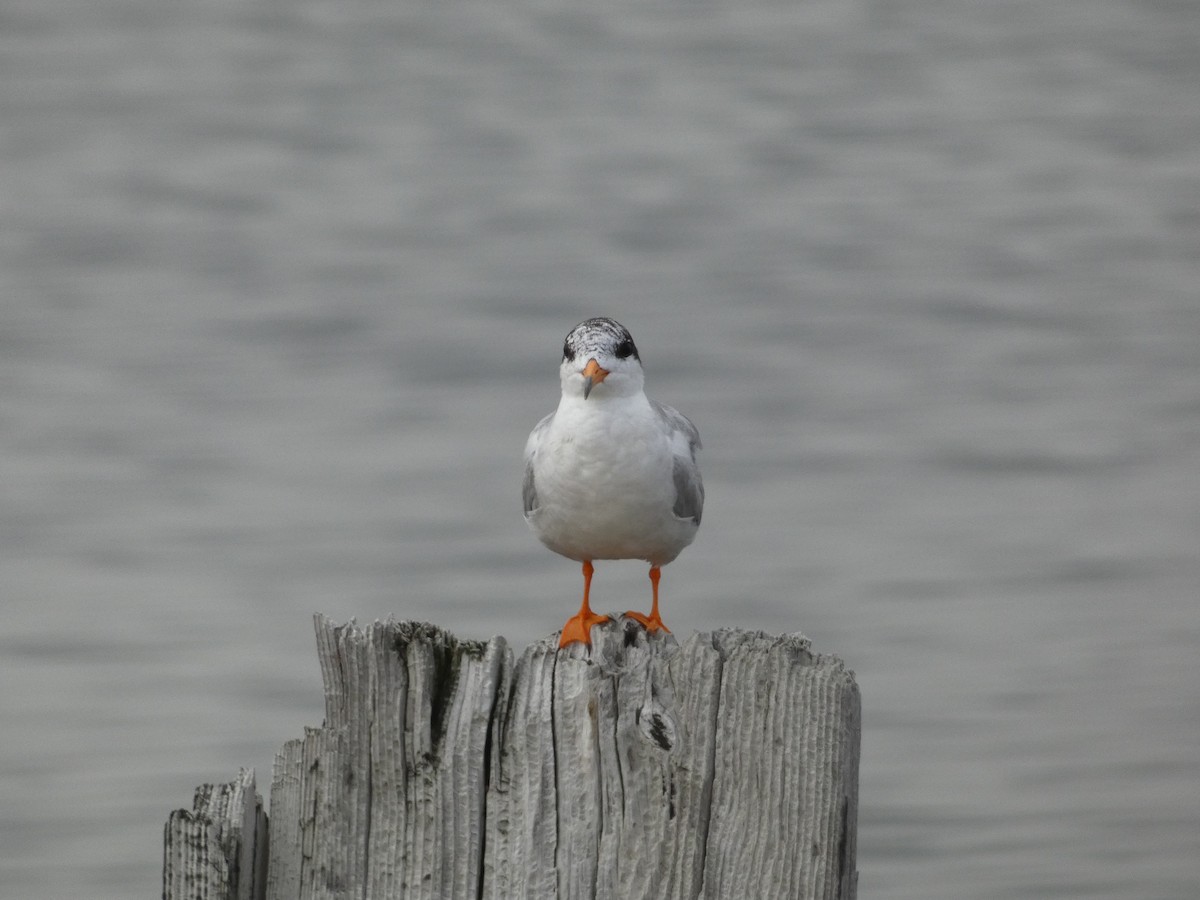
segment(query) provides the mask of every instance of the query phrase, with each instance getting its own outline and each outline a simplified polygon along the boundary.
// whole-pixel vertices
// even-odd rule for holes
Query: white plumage
[[[642,559],[650,563],[655,605],[649,617],[631,613],[651,630],[663,627],[657,612],[658,568],[673,560],[693,540],[701,519],[704,493],[695,455],[701,443],[696,428],[683,414],[645,397],[642,365],[629,331],[610,318],[594,318],[581,323],[567,335],[560,372],[562,395],[558,408],[539,423],[530,435],[525,450],[524,508],[527,522],[547,547],[584,565],[585,584],[582,610],[564,628],[562,644],[588,639],[590,625],[602,620],[587,609],[592,559]]]

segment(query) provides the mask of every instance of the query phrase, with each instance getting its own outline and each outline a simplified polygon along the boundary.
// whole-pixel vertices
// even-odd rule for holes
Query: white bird
[[[611,318],[586,319],[565,337],[560,373],[562,396],[556,411],[539,421],[526,442],[523,494],[525,519],[541,541],[553,551],[582,563],[584,583],[582,607],[563,627],[559,647],[578,642],[590,645],[590,628],[608,619],[589,610],[589,595],[594,559],[642,559],[649,563],[654,603],[649,616],[628,612],[650,632],[665,629],[658,610],[659,571],[693,541],[701,519],[704,491],[695,453],[702,446],[697,428],[682,414],[645,396],[642,363],[629,331]]]

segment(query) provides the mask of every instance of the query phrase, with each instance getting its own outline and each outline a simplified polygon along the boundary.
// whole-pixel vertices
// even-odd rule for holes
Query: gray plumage
[[[673,511],[679,518],[693,518],[698,526],[701,520],[704,498],[704,487],[696,464],[696,452],[703,447],[698,430],[688,418],[673,408],[654,400],[649,401],[670,433],[678,433],[687,440],[689,458],[685,459],[677,453],[674,460],[673,473],[676,495]]]

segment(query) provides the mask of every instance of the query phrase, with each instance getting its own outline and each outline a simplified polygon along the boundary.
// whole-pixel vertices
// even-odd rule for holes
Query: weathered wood
[[[266,880],[266,900],[277,900],[300,897],[302,843],[301,820],[304,747],[305,739],[287,741],[278,753],[274,762],[270,801],[269,862]]]
[[[235,781],[220,785],[205,784],[196,789],[192,810],[176,810],[169,815],[164,831],[163,900],[259,900],[263,897],[267,860],[267,820],[256,787],[253,771],[243,770]]]
[[[302,898],[569,898],[575,900],[646,898],[855,898],[855,860],[860,698],[852,675],[838,659],[812,654],[806,638],[729,630],[692,636],[681,646],[668,634],[648,636],[638,624],[619,618],[593,631],[593,646],[558,650],[553,637],[536,642],[516,662],[503,640],[463,642],[430,625],[388,622],[361,628],[316,618],[326,697],[325,726],[285,745],[275,762],[271,798],[270,860],[264,886],[267,900]]]
[[[837,659],[811,655],[807,639],[729,631],[694,636],[678,648],[670,636],[648,636],[635,622],[623,621],[595,631],[592,652],[576,646],[560,654],[551,638],[530,646],[516,667],[514,691],[489,791],[485,897],[634,898],[853,898],[856,893],[855,850],[860,699],[852,675]]]
[[[408,623],[377,623],[363,629],[317,617],[318,648],[325,682],[326,718],[323,729],[310,729],[303,742],[290,742],[277,757],[271,796],[271,819],[287,821],[276,830],[291,839],[273,844],[267,899],[369,897],[439,898],[476,896],[480,879],[488,745],[493,709],[512,658],[503,639],[467,643],[431,626]]]

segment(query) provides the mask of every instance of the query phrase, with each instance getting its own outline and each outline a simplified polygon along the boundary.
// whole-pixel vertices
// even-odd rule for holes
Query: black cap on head
[[[564,343],[563,358],[572,361],[578,354],[593,354],[600,350],[622,359],[630,357],[641,360],[629,330],[613,319],[606,317],[596,317],[584,321],[575,327],[567,336]]]

